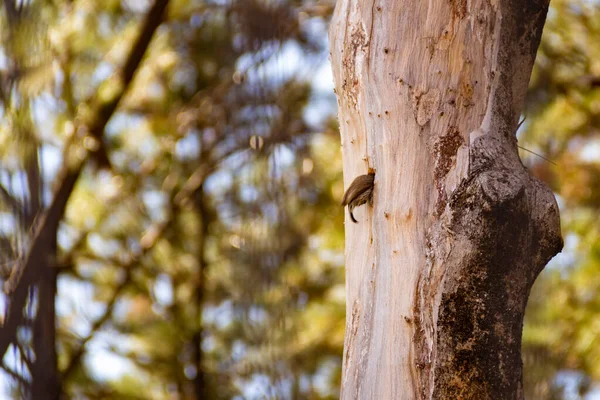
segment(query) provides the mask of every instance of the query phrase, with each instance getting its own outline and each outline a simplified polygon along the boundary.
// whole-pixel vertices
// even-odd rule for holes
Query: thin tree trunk
[[[31,377],[31,394],[33,399],[39,399],[58,400],[61,392],[58,371],[56,344],[56,321],[55,300],[57,288],[57,270],[55,266],[57,253],[57,237],[58,223],[49,230],[43,241],[44,245],[43,256],[40,260],[42,264],[38,266],[40,273],[35,284],[29,289],[35,291],[30,294],[38,299],[33,328],[33,353],[35,357],[31,362],[32,366]],[[25,223],[29,230],[33,229],[35,220],[42,212],[41,193],[43,189],[40,161],[38,157],[40,150],[36,145],[28,158],[26,171],[29,195],[25,215]]]
[[[37,291],[38,307],[34,330],[34,352],[36,356],[32,373],[32,399],[59,400],[61,391],[58,371],[56,347],[56,313],[54,305],[57,288],[57,271],[55,265],[57,245],[56,240],[56,231],[52,231],[53,237],[47,242],[47,252],[48,258],[46,263],[40,267],[41,275],[37,284]]]
[[[558,209],[552,191],[530,175],[518,158],[515,134],[549,2],[532,0],[462,1],[338,0],[330,32],[332,66],[338,100],[346,186],[358,175],[376,171],[373,207],[364,206],[354,211],[358,225],[346,218],[347,316],[342,385],[342,399],[522,399],[521,333],[525,308],[532,283],[549,259],[562,249]]]
[[[202,327],[205,292],[206,288],[205,281],[207,265],[205,251],[206,240],[208,234],[209,212],[206,206],[206,198],[203,185],[200,185],[194,196],[194,207],[200,222],[198,237],[197,262],[198,262],[198,280],[196,286],[197,327],[192,339],[194,351],[194,363],[197,369],[197,373],[194,382],[195,399],[200,400],[209,399],[206,386],[206,373],[204,367],[202,344],[203,332],[203,325]]]

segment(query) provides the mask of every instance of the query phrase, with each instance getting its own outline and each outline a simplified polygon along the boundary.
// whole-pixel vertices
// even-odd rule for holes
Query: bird
[[[370,173],[356,177],[345,193],[342,200],[342,206],[348,206],[349,214],[354,224],[359,222],[353,217],[353,209],[366,203],[372,204],[372,200],[374,183],[375,174],[371,172]]]

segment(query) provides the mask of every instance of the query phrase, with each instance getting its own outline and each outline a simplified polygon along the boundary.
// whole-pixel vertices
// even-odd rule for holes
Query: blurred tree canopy
[[[2,252],[6,293],[2,344],[11,344],[4,357],[5,378],[15,397],[57,396],[61,392],[74,398],[127,398],[336,397],[344,316],[341,211],[333,199],[341,189],[335,131],[323,112],[311,126],[305,119],[305,108],[314,96],[307,66],[319,67],[326,54],[326,17],[331,13],[332,3],[244,1],[116,1],[4,1],[2,13],[1,84],[2,115]],[[55,249],[43,248],[45,265],[20,271],[36,251],[36,235],[45,228],[43,243],[55,241]],[[63,215],[53,207],[58,201],[69,202]]]
[[[18,399],[45,393],[49,398],[116,399],[284,398],[335,399],[339,392],[345,310],[341,163],[333,93],[319,86],[319,71],[327,68],[327,26],[334,0],[113,0],[101,2],[90,0],[3,0],[0,15],[0,267],[4,293],[0,302],[3,312],[0,348],[4,350],[0,373],[3,390]],[[600,381],[600,273],[600,46],[600,6],[597,2],[554,0],[532,80],[521,144],[556,161],[557,167],[524,152],[525,163],[559,195],[568,250],[542,274],[532,293],[524,334],[525,386],[530,399],[568,398],[570,389],[584,393]]]
[[[528,120],[521,136],[523,146],[540,151],[555,162],[557,166],[526,156],[535,174],[550,185],[557,195],[561,209],[562,227],[566,245],[562,255],[553,260],[539,278],[532,291],[524,333],[524,357],[526,386],[530,399],[579,398],[592,389],[600,391],[600,232],[600,45],[600,6],[599,2],[558,0],[552,2],[531,82],[526,111]]]

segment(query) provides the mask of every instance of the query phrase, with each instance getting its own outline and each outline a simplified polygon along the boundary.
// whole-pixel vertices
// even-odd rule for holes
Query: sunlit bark
[[[551,191],[527,172],[518,157],[515,134],[548,7],[547,1],[505,0],[443,1],[339,0],[330,30],[331,53],[338,104],[346,187],[358,175],[376,171],[373,207],[365,206],[355,212],[359,225],[346,220],[347,316],[342,385],[343,399],[523,399],[520,351],[523,317],[531,285],[544,266],[562,247],[558,209]]]

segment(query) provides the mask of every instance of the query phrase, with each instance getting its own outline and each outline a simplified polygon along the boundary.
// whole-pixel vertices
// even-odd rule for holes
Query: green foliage
[[[532,291],[524,332],[524,353],[526,388],[530,399],[546,399],[565,398],[572,395],[572,391],[563,391],[565,375],[579,376],[570,380],[582,395],[600,380],[600,351],[598,317],[600,310],[600,233],[598,222],[600,206],[600,48],[596,45],[600,40],[600,7],[596,2],[576,1],[554,1],[549,14],[531,83],[527,109],[529,123],[522,138],[525,147],[538,148],[556,162],[557,166],[537,161],[531,166],[534,173],[550,184],[560,199],[563,235],[566,239],[564,255],[558,257],[541,275]]]
[[[74,398],[231,398],[236,395],[315,398],[335,398],[338,392],[344,320],[342,211],[334,199],[340,196],[340,160],[336,131],[325,126],[308,126],[303,113],[314,93],[309,80],[281,70],[283,54],[291,48],[302,57],[324,59],[323,42],[302,24],[327,18],[334,5],[260,1],[172,1],[166,21],[158,30],[130,86],[125,88],[118,74],[139,32],[147,7],[126,1],[78,1],[37,2],[18,11],[3,10],[2,19],[14,21],[3,29],[3,51],[10,57],[2,79],[4,95],[2,105],[2,150],[15,159],[11,170],[5,162],[2,169],[13,174],[24,173],[31,180],[21,149],[31,145],[29,157],[52,155],[40,165],[63,163],[74,165],[101,144],[96,139],[81,136],[81,125],[97,120],[100,105],[115,101],[123,89],[127,91],[106,129],[104,142],[110,155],[112,171],[86,168],[71,196],[58,236],[57,361],[63,392]],[[121,372],[114,376],[109,363],[99,361],[111,354]],[[54,183],[42,181],[39,190],[50,192]],[[26,228],[16,235],[25,238],[29,233]],[[11,187],[7,193],[19,197],[18,191]],[[31,17],[16,20],[8,14]]]

